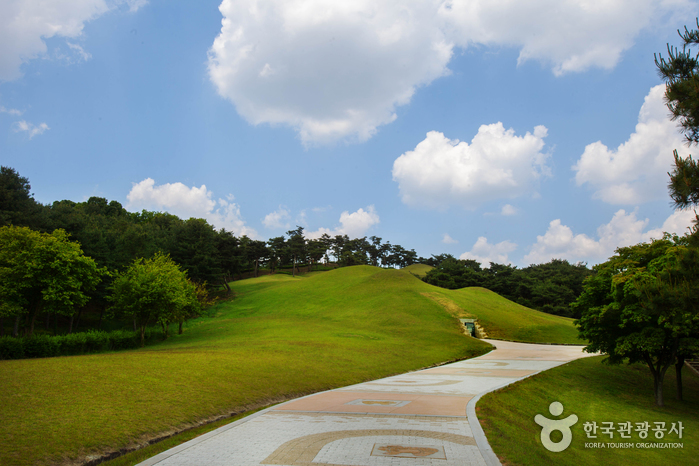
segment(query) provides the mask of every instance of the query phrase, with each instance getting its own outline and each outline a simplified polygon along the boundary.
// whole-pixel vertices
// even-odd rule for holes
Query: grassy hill
[[[425,276],[429,270],[433,269],[434,267],[424,264],[413,264],[402,269],[403,270],[411,273],[416,275],[421,278]]]
[[[483,288],[474,287],[451,291],[448,296],[459,306],[464,310],[463,314],[467,317],[476,316],[490,338],[537,343],[580,344],[585,343],[577,339],[577,330],[573,324],[574,319],[553,315],[530,309],[508,300],[489,290]]]
[[[489,344],[462,336],[455,316],[471,312],[502,338],[567,341],[574,330],[567,320],[519,307],[486,290],[446,290],[427,285],[405,271],[360,266],[339,269],[302,278],[285,275],[268,276],[231,283],[237,298],[213,308],[214,316],[190,322],[184,334],[157,345],[138,350],[104,354],[29,360],[0,361],[0,385],[4,393],[0,416],[0,465],[48,464],[115,449],[222,414],[243,410],[291,397],[409,371],[437,363],[478,355],[488,350]],[[531,330],[539,322],[546,328],[538,333]]]

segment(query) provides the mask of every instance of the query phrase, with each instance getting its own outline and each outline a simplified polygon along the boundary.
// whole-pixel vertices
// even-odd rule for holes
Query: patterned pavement
[[[137,466],[242,466],[273,465],[296,466],[464,466],[468,465],[493,466],[500,464],[489,445],[475,415],[475,404],[482,395],[533,374],[588,355],[578,346],[539,345],[490,340],[485,340],[498,348],[483,356],[438,367],[386,378],[307,396],[275,406],[215,430],[142,462]]]

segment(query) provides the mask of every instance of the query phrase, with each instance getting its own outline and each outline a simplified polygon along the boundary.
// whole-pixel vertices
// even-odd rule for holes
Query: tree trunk
[[[50,328],[50,312],[47,312],[46,314],[45,325],[45,329],[48,331]]]
[[[682,369],[684,365],[685,360],[684,356],[678,356],[678,360],[675,365],[676,371],[676,376],[677,398],[679,401],[683,401],[683,397],[682,374]]]
[[[81,308],[78,313],[78,316],[75,325],[76,333],[79,326],[80,320],[83,310],[83,308]]]
[[[663,393],[663,383],[666,372],[672,363],[669,363],[661,367],[659,363],[656,371],[652,371],[654,378],[654,390],[656,405],[660,407],[664,406]]]
[[[69,325],[69,329],[68,334],[72,334],[73,328],[74,314],[71,314],[70,317]]]
[[[146,326],[144,325],[140,327],[140,337],[141,347],[144,347],[144,338],[145,330]],[[135,324],[135,318],[134,320],[134,326]]]
[[[33,336],[33,334],[35,323],[37,316],[38,315],[34,314],[31,319],[30,327],[28,336]]]
[[[164,339],[167,339],[168,337],[168,330],[169,322],[162,322],[161,320],[161,325],[163,332]]]
[[[18,314],[15,319],[13,330],[13,337],[18,337],[20,315]]]
[[[179,322],[179,327],[178,334],[183,334],[183,320],[182,318]]]
[[[29,336],[32,336],[33,334],[34,329],[36,320],[41,311],[42,306],[40,300],[36,305],[32,314],[31,317],[29,332]]]
[[[654,394],[656,405],[661,407],[664,406],[663,397],[663,390],[662,381],[658,375],[654,373]]]
[[[296,267],[296,255],[293,256],[292,272],[292,276],[295,277]]]
[[[134,318],[133,323],[134,332],[136,332],[138,327],[137,328],[136,318]]]
[[[58,317],[58,315],[55,311],[54,313],[54,336],[57,335]]]
[[[103,320],[104,311],[104,307],[102,307],[100,311],[98,326],[98,330],[101,330],[101,328]]]

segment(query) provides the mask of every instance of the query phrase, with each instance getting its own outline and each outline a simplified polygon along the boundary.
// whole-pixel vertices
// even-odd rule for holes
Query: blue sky
[[[35,198],[44,204],[63,199],[82,201],[93,195],[119,201],[130,210],[158,210],[207,219],[217,227],[265,240],[301,224],[309,236],[343,234],[355,237],[375,235],[425,256],[447,252],[459,257],[524,266],[560,258],[592,264],[605,260],[616,248],[661,236],[663,231],[684,233],[694,213],[672,211],[666,187],[673,149],[690,153],[663,103],[663,90],[652,56],[679,42],[676,29],[694,25],[698,2],[686,0],[535,0],[371,1],[271,0],[212,1],[108,0],[11,0],[0,5],[0,162],[30,179]]]

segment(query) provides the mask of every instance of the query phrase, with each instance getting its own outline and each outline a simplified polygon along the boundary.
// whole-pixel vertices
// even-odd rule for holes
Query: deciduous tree
[[[15,335],[20,316],[26,316],[28,323],[27,333],[32,336],[37,316],[42,312],[52,312],[64,315],[72,315],[78,307],[84,306],[89,300],[87,292],[93,290],[107,271],[99,268],[93,259],[84,255],[78,243],[70,241],[66,231],[57,230],[50,234],[37,232],[26,227],[6,226],[0,228],[0,316],[16,316]]]
[[[696,251],[688,248],[686,238],[670,237],[666,235],[665,239],[618,249],[615,255],[606,262],[595,267],[596,274],[587,279],[582,293],[574,305],[581,313],[581,318],[575,322],[582,338],[589,342],[585,349],[590,352],[601,352],[609,357],[605,360],[611,364],[645,362],[653,375],[655,399],[658,406],[663,406],[663,382],[666,371],[677,361],[677,356],[696,346],[699,324],[695,301],[699,276],[696,265],[689,267],[696,258]]]
[[[198,306],[196,286],[188,280],[185,272],[167,255],[158,252],[150,259],[136,259],[131,266],[118,275],[111,286],[112,294],[110,299],[113,303],[113,310],[117,313],[133,319],[140,330],[141,346],[144,345],[145,328],[150,324],[157,323],[162,325],[165,336],[167,336],[167,323],[183,320]]]

